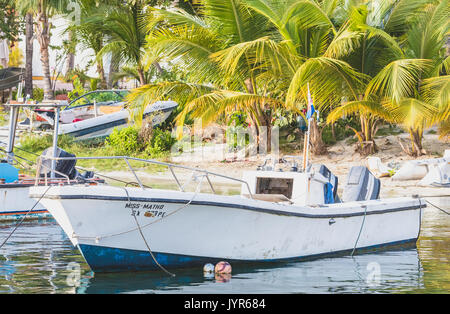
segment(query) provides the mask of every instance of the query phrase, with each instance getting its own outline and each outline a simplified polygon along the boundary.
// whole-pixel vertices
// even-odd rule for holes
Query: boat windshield
[[[121,102],[123,102],[125,97],[129,94],[129,90],[119,90],[115,91],[111,90],[112,91],[97,91],[86,94],[78,98],[69,104],[69,106],[64,110],[74,109],[72,108],[93,105],[95,101],[97,105],[101,106],[105,106],[115,104]]]

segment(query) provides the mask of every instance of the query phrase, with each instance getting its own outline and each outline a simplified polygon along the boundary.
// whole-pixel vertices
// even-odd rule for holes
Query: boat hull
[[[155,259],[161,265],[167,268],[189,267],[222,260],[233,262],[273,262],[299,260],[352,252],[353,250],[372,249],[415,242],[419,236],[421,215],[421,209],[426,206],[421,200],[409,198],[394,199],[388,201],[372,201],[330,205],[316,208],[277,204],[231,196],[188,193],[155,189],[145,190],[130,188],[104,187],[68,187],[53,187],[41,201],[62,227],[74,245],[78,246],[86,261],[94,272],[105,272],[158,269]],[[31,195],[37,198],[42,192],[41,188],[33,188]]]
[[[29,192],[30,186],[10,185],[6,188],[0,188],[0,222],[7,222],[22,219],[25,214],[27,219],[39,219],[50,218],[52,217],[43,205],[39,204],[31,211],[30,211],[36,203],[35,199],[29,197]]]
[[[83,140],[109,136],[115,128],[120,129],[129,126],[129,113],[126,109],[115,113],[104,115],[78,122],[66,124],[62,124],[59,129],[59,133],[60,135],[64,134],[69,135],[78,139]],[[171,113],[176,107],[176,103],[169,103],[166,105],[158,103],[156,105],[149,108],[144,112],[144,117],[153,116],[152,123],[155,126],[161,124],[169,117]]]

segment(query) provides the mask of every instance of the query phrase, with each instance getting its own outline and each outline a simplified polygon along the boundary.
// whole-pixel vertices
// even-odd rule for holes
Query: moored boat
[[[78,173],[73,162],[67,167],[67,163],[51,162],[51,161],[41,165],[41,170],[35,178],[20,173],[17,160],[20,157],[15,155],[14,150],[15,137],[19,112],[20,108],[26,108],[35,107],[36,104],[26,102],[11,101],[6,105],[11,106],[9,126],[8,144],[4,152],[6,158],[0,161],[0,221],[8,221],[22,219],[40,219],[52,217],[43,205],[28,196],[30,187],[37,185],[38,186],[77,184],[88,182],[92,184],[104,183],[104,180],[95,177],[91,174],[82,174]],[[45,152],[50,156],[74,156],[63,151],[56,147],[58,126],[57,123],[54,128],[54,145]],[[52,109],[58,112],[60,108],[68,104],[56,102],[44,103],[38,105]]]
[[[312,167],[303,172],[293,167],[283,171],[263,167],[256,171],[245,172],[243,181],[203,170],[191,169],[198,182],[196,192],[186,192],[172,170],[182,166],[135,158],[119,157],[127,161],[134,160],[169,166],[180,191],[147,188],[140,183],[140,188],[104,186],[81,187],[71,186],[55,186],[46,191],[45,187],[35,187],[30,190],[30,196],[40,200],[62,227],[74,245],[78,246],[86,261],[94,272],[105,272],[187,267],[222,260],[233,262],[266,262],[300,260],[338,254],[352,254],[357,251],[374,249],[415,242],[419,236],[422,213],[426,203],[417,197],[379,200],[379,182],[362,166],[351,170],[342,197],[335,196],[338,181],[325,166]],[[242,184],[241,195],[234,196],[200,193],[198,188],[203,182],[215,190],[209,178],[213,176],[220,176]]]

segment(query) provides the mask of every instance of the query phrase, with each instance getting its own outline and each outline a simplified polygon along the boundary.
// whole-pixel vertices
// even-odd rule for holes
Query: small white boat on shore
[[[68,135],[80,140],[106,137],[110,135],[114,128],[122,128],[129,125],[129,118],[130,114],[124,97],[130,92],[126,90],[98,90],[86,94],[72,101],[59,115],[59,135]],[[172,101],[160,101],[148,105],[142,113],[143,118],[151,117],[153,127],[163,123],[176,108],[178,104]],[[54,110],[40,109],[34,110],[35,118],[28,118],[20,124],[23,127],[29,127],[30,123],[33,123],[34,127],[45,128],[54,124],[55,114]]]
[[[300,260],[339,254],[352,254],[356,251],[361,251],[416,242],[420,232],[422,209],[426,206],[424,201],[418,198],[379,199],[380,183],[365,167],[356,167],[351,170],[341,199],[337,195],[337,178],[324,166],[311,167],[307,172],[299,172],[294,162],[289,169],[276,169],[272,167],[261,167],[256,171],[245,172],[243,180],[236,179],[202,170],[148,160],[124,157],[108,157],[124,159],[128,165],[131,160],[168,166],[180,190],[171,190],[147,188],[136,178],[141,188],[104,186],[56,186],[47,191],[45,187],[35,187],[30,190],[30,197],[42,198],[41,202],[56,219],[70,239],[81,251],[86,261],[94,272],[128,271],[186,267],[225,260],[232,262],[268,262]],[[198,192],[201,183],[209,184],[211,191],[215,191],[210,179],[213,175],[228,179],[242,185],[241,195],[228,196]],[[176,168],[190,169],[197,180],[195,192],[186,192],[174,172]]]
[[[421,180],[420,185],[450,186],[450,150],[446,150],[443,157],[439,158],[420,160],[411,160],[404,163],[400,168],[391,178],[396,181],[417,180]]]

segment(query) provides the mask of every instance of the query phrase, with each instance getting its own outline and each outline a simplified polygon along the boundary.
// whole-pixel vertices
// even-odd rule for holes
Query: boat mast
[[[308,125],[307,132],[305,138],[304,150],[303,163],[303,171],[306,173],[309,162],[309,156],[310,136],[310,129],[312,117],[312,114],[311,117],[308,118]],[[309,102],[310,94],[309,83],[307,84],[308,92],[308,104]],[[308,111],[310,110],[309,105],[308,107]],[[308,112],[307,114],[306,117],[308,116]]]
[[[15,106],[11,106],[10,114],[9,129],[8,136],[7,157],[7,161],[10,165],[14,163],[14,148],[16,131],[19,112],[20,108]]]
[[[51,162],[51,177],[53,180],[56,176],[55,172],[56,168],[56,162],[58,143],[58,137],[59,125],[60,111],[60,107],[55,107],[54,129],[53,138],[53,158]]]

